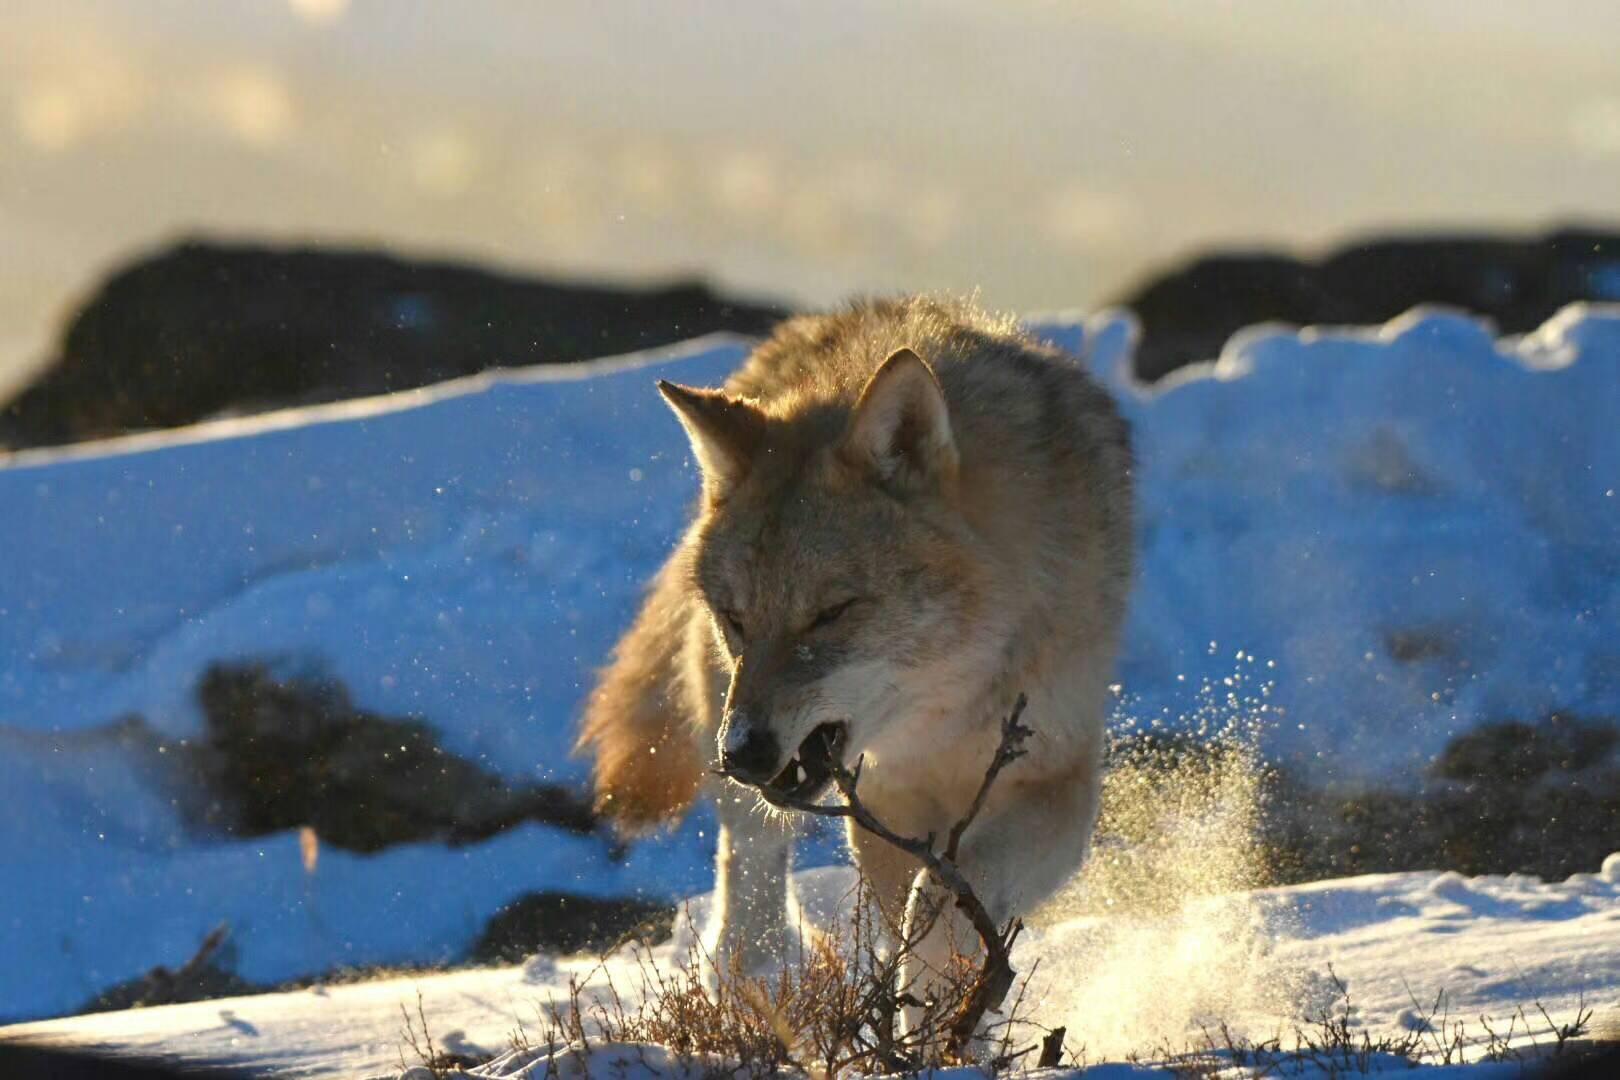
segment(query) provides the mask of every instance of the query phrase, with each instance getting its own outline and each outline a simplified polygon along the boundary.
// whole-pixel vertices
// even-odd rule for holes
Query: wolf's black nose
[[[780,745],[771,731],[753,728],[742,741],[728,740],[729,745],[721,749],[721,767],[723,771],[745,781],[764,783],[773,777],[780,764]]]

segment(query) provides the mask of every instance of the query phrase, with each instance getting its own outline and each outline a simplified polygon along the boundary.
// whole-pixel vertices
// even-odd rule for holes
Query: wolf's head
[[[801,797],[814,796],[828,783],[830,760],[866,753],[873,762],[930,752],[928,728],[894,723],[902,716],[918,719],[962,699],[966,662],[984,636],[985,567],[958,505],[958,454],[946,399],[931,368],[910,349],[887,358],[850,407],[848,398],[805,396],[764,404],[661,382],[660,388],[686,428],[704,476],[704,507],[694,532],[692,571],[711,618],[716,654],[731,673],[717,749],[723,771],[749,783]]]

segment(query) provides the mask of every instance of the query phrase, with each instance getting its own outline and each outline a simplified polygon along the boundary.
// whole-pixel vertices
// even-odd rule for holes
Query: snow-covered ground
[[[1536,1002],[1557,1025],[1592,1009],[1595,1033],[1620,1015],[1620,854],[1597,872],[1552,885],[1521,877],[1467,879],[1443,873],[1390,874],[1206,898],[1170,915],[1071,919],[1026,931],[1013,956],[1019,971],[1040,960],[1026,997],[1030,1020],[1069,1026],[1069,1047],[1090,1063],[1121,1061],[1134,1050],[1153,1063],[1165,1048],[1198,1046],[1198,1023],[1229,1022],[1256,1040],[1280,1033],[1288,1049],[1305,1016],[1345,1015],[1335,977],[1348,992],[1352,1030],[1396,1038],[1426,1025],[1448,1043],[1461,1022],[1467,1057],[1476,1060],[1489,1049],[1488,1023],[1527,1059],[1556,1043]],[[570,976],[601,993],[611,981],[632,1005],[640,982],[636,960],[622,953],[608,960],[533,958],[525,965],[404,978],[58,1020],[8,1029],[3,1034],[143,1054],[264,1067],[279,1075],[336,1078],[395,1073],[420,1062],[403,1034],[421,1012],[437,1047],[474,1056],[502,1053],[520,1029],[537,1042],[548,1005],[568,1006]],[[833,911],[852,883],[847,867],[802,872],[798,888],[812,910]],[[679,936],[649,958],[670,971],[684,946]],[[706,897],[691,905],[693,920],[702,920]],[[1522,1075],[1512,1063],[1502,1075]]]
[[[714,338],[660,354],[573,368],[517,372],[369,401],[281,413],[53,453],[18,455],[0,470],[0,782],[8,797],[0,808],[0,1020],[69,1012],[111,984],[187,957],[212,926],[228,921],[239,975],[263,983],[349,966],[456,960],[497,908],[530,889],[682,898],[709,884],[706,816],[617,860],[602,842],[533,824],[466,848],[420,843],[361,857],[326,848],[311,874],[292,834],[242,842],[197,835],[108,725],[133,712],[174,738],[201,730],[194,683],[212,661],[246,657],[321,669],[370,710],[428,720],[447,747],[511,778],[580,783],[585,766],[567,757],[573,720],[590,678],[676,533],[696,485],[679,430],[652,389],[653,376],[714,385],[742,358],[744,343]],[[1454,735],[1486,720],[1620,711],[1620,308],[1569,308],[1532,336],[1504,342],[1464,315],[1419,312],[1380,328],[1336,331],[1259,328],[1238,336],[1216,364],[1150,393],[1126,379],[1131,333],[1127,318],[1053,319],[1041,327],[1112,384],[1136,428],[1140,463],[1142,565],[1120,676],[1124,720],[1197,725],[1237,713],[1259,730],[1263,751],[1322,780],[1410,776]],[[1522,883],[1479,886],[1488,897],[1519,889],[1562,916],[1538,918],[1492,900],[1470,921],[1434,917],[1425,879],[1321,885],[1361,921],[1318,925],[1282,949],[1360,949],[1361,935],[1384,935],[1473,965],[1472,950],[1507,950],[1531,971],[1544,943],[1508,931],[1583,934],[1618,956],[1610,881],[1572,899]],[[493,1003],[518,974],[431,980]],[[1612,960],[1588,964],[1593,989],[1617,984]],[[381,987],[332,988],[325,1002],[391,994]],[[183,1007],[175,1016],[214,1017],[239,1004]],[[1367,984],[1396,943],[1355,972]],[[102,1016],[87,1031],[148,1021]],[[463,1013],[449,1023],[492,1037]],[[807,863],[836,857],[824,844]]]

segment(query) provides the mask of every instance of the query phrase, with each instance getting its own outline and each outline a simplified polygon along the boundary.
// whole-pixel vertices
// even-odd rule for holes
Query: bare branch
[[[1019,722],[1027,704],[1027,696],[1020,692],[1010,714],[1002,722],[1000,743],[973,802],[967,812],[950,831],[944,855],[946,859],[955,860],[962,835],[979,813],[997,776],[1006,765],[1026,754],[1023,743],[1034,732]]]
[[[823,804],[788,796],[751,784],[764,800],[777,808],[820,816],[853,820],[857,826],[918,860],[953,894],[955,905],[967,918],[985,947],[985,961],[978,977],[950,1023],[950,1046],[957,1054],[963,1056],[985,1014],[999,1006],[1012,987],[1015,975],[1010,963],[1010,950],[1023,925],[1015,918],[1004,929],[997,926],[956,862],[961,838],[981,810],[1002,768],[1026,754],[1023,743],[1034,731],[1019,722],[1028,700],[1020,693],[1009,716],[1002,721],[1000,741],[976,796],[963,817],[951,828],[943,852],[935,852],[935,834],[920,838],[903,836],[890,829],[867,808],[856,791],[863,760],[859,758],[852,769],[836,761],[830,763],[831,775],[844,803]]]
[[[1066,1026],[1057,1026],[1049,1031],[1042,1040],[1040,1054],[1037,1063],[1037,1068],[1057,1068],[1061,1063],[1061,1058],[1066,1032]]]

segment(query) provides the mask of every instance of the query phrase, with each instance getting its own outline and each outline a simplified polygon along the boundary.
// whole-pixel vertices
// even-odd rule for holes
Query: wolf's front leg
[[[1100,778],[1093,768],[1068,777],[1018,784],[1004,776],[981,814],[964,835],[958,855],[960,869],[999,929],[1012,918],[1025,916],[1054,893],[1079,869],[1088,850],[1099,807]],[[921,933],[923,921],[933,912],[933,926],[914,947],[901,972],[902,983],[920,1000],[941,996],[948,987],[953,964],[966,962],[974,972],[983,965],[984,947],[968,919],[955,905],[955,896],[923,870],[916,877],[906,911],[907,939]],[[904,1015],[908,1030],[916,1030],[922,1012],[914,1007]]]
[[[793,833],[783,818],[767,815],[754,795],[727,783],[715,791],[719,824],[714,915],[706,937],[708,951],[717,970],[754,974],[769,971],[798,954],[798,928],[789,924],[788,889]]]

